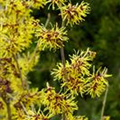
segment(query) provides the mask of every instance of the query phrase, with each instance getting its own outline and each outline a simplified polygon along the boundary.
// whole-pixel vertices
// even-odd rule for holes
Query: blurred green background
[[[107,67],[109,71],[108,72],[113,75],[112,76],[109,80],[110,85],[108,93],[104,116],[105,115],[111,116],[111,120],[120,120],[120,0],[85,0],[90,3],[91,9],[91,13],[87,16],[86,20],[79,25],[75,26],[71,28],[70,26],[67,27],[68,31],[69,42],[65,44],[65,55],[66,59],[68,59],[68,55],[74,53],[73,50],[85,50],[89,47],[90,49],[95,51],[97,52],[97,56],[94,62],[94,63],[98,69],[99,66]],[[50,71],[55,67],[56,63],[61,61],[60,52],[60,50],[54,51],[49,51],[47,50],[42,52],[41,51],[39,63],[33,72],[29,73],[28,77],[31,82],[32,82],[31,87],[39,87],[39,89],[41,89],[46,86],[46,82],[50,82],[50,85],[54,86],[57,88],[59,87],[59,83],[57,81],[53,81],[53,77],[50,75]],[[104,94],[99,98],[92,99],[86,96],[83,98],[79,97],[76,99],[80,102],[78,102],[78,106],[80,107],[79,111],[76,114],[86,115],[91,120],[99,120],[101,111]],[[59,10],[54,11],[50,10],[48,10],[46,5],[45,9],[35,10],[32,14],[44,24],[46,20],[48,12],[49,14],[50,12],[51,16],[50,20],[53,25],[57,22],[61,25],[61,19],[59,15],[58,17],[59,11]],[[81,1],[76,0],[72,0],[73,5],[74,4],[78,2],[79,4]],[[58,118],[55,118],[55,120],[58,120]]]

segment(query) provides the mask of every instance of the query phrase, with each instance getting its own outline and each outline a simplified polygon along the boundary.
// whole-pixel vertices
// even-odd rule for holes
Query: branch
[[[65,69],[65,55],[64,49],[65,48],[61,47],[60,51],[61,55],[61,58],[64,69]],[[62,120],[66,120],[65,113],[63,113],[62,116]],[[66,23],[62,22],[62,26],[64,26],[64,24]],[[65,92],[65,87],[64,90]],[[65,70],[65,71],[66,71],[67,70]]]
[[[103,102],[101,113],[101,119],[99,120],[103,120],[103,119],[105,108],[107,97],[108,91],[108,87],[110,86],[107,86],[107,89],[106,89],[104,97]]]
[[[13,55],[13,57],[15,61],[19,72],[20,78],[22,84],[23,90],[24,88],[24,83],[21,71],[18,61],[16,57],[16,56]]]
[[[63,65],[64,68],[65,66],[65,55],[63,46],[60,50],[62,63]]]
[[[33,60],[35,57],[39,49],[39,42],[38,42],[35,48],[32,56],[29,62]],[[48,15],[45,25],[45,27],[47,27],[50,20],[50,13],[48,13]]]
[[[50,20],[50,13],[48,13],[47,19],[45,25],[45,27],[47,27]]]

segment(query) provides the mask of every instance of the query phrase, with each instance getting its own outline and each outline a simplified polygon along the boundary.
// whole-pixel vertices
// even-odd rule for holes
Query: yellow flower
[[[37,104],[35,105],[40,104],[42,98],[42,94],[39,90],[38,92],[38,89],[32,89],[28,91],[23,91],[22,93],[17,95],[17,99],[18,100],[14,101],[14,106],[16,109],[17,110],[23,110],[24,112],[24,107],[26,110],[30,109],[28,108],[34,104]]]
[[[66,78],[70,71],[69,67],[70,69],[70,65],[68,61],[65,63],[65,68],[62,63],[58,63],[56,66],[58,67],[56,69],[55,67],[51,73],[51,75],[53,75],[54,76],[54,80],[59,80],[64,81],[65,80],[65,76]]]
[[[84,17],[86,17],[90,10],[89,3],[82,1],[80,5],[76,4],[77,5],[72,5],[70,2],[69,4],[64,6],[60,8],[61,12],[61,14],[63,21],[66,21],[68,25],[69,23],[71,26],[75,24],[78,24],[84,20]]]
[[[110,120],[110,116],[103,116],[102,120]]]
[[[0,89],[1,97],[8,93],[12,93],[12,91],[10,85],[11,83],[7,80],[3,80],[5,79],[0,78]]]
[[[34,115],[29,119],[27,120],[49,120],[49,118],[47,116],[39,114],[37,115],[38,114]]]
[[[56,80],[60,80],[62,83],[62,87],[67,87],[68,91],[69,89],[70,91],[73,95],[78,95],[79,92],[82,96],[86,91],[86,85],[89,81],[87,77],[90,76],[90,72],[89,70],[91,66],[90,61],[92,61],[95,56],[96,53],[91,51],[88,48],[86,52],[82,51],[81,54],[79,51],[74,54],[71,56],[70,57],[70,62],[67,61],[65,64],[65,68],[61,63],[58,64],[56,69],[53,69],[52,73],[50,74],[54,75],[54,79]]]
[[[37,111],[33,110],[35,111],[31,110],[28,110],[27,113],[25,120],[49,120],[50,117],[48,115],[44,115],[44,113],[39,111],[40,110]]]
[[[6,117],[7,108],[6,110],[6,105],[0,96],[0,118],[4,117],[2,118],[4,118],[5,115]]]
[[[21,110],[17,110],[13,116],[13,119],[18,120],[26,120],[26,116],[25,112]],[[28,120],[28,119],[27,118],[27,120]]]
[[[74,100],[75,98],[73,96],[69,97],[63,93],[64,94],[56,93],[53,87],[48,86],[45,93],[44,97],[44,101],[43,103],[47,106],[46,110],[47,109],[51,115],[55,115],[64,113],[67,114],[72,114],[73,112],[73,111],[77,110],[77,106],[75,101]]]
[[[53,11],[55,9],[55,5],[56,5],[60,8],[63,4],[64,6],[64,3],[68,0],[48,0],[48,4],[50,2],[51,3],[49,7],[52,6]]]
[[[77,73],[80,77],[82,74],[82,76],[86,75],[89,76],[90,74],[89,69],[91,66],[91,64],[89,62],[93,60],[95,56],[96,53],[92,51],[91,52],[88,48],[86,52],[84,51],[83,51],[80,53],[79,51],[74,54],[71,56],[70,57],[71,65],[71,69],[75,70],[73,72],[75,73],[72,73],[77,75]]]
[[[49,50],[54,49],[55,50],[62,47],[63,46],[65,45],[62,43],[68,40],[67,36],[67,32],[64,27],[59,28],[57,25],[55,27],[51,29],[47,29],[43,26],[40,28],[36,34],[36,35],[39,39],[38,43],[39,41],[39,48],[43,50],[46,48],[51,49]]]
[[[5,0],[0,0],[0,4],[1,3]]]
[[[43,9],[44,5],[46,5],[47,1],[48,0],[31,0],[31,6],[34,8],[40,9],[38,8],[42,7]]]
[[[35,20],[34,18],[30,16],[31,9],[26,5],[27,3],[27,2],[19,0],[11,1],[7,0],[9,1],[4,2],[5,6],[6,9],[2,8],[1,7],[0,16],[0,52],[0,57],[11,57],[16,54],[29,47],[32,41],[31,40],[36,30],[39,25],[39,20]]]
[[[89,77],[90,81],[87,85],[88,89],[87,90],[87,94],[90,94],[92,98],[96,97],[96,96],[100,97],[101,94],[105,91],[107,86],[108,86],[108,82],[106,78],[112,76],[107,74],[107,69],[105,68],[104,67],[103,71],[99,71],[101,70],[99,68],[95,74],[95,71],[93,71],[93,73],[91,77],[90,78]]]

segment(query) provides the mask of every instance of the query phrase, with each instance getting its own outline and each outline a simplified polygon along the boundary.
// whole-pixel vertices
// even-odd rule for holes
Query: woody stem
[[[101,113],[101,119],[99,120],[102,120],[104,115],[105,107],[107,98],[108,90],[108,85],[104,96],[102,108]]]

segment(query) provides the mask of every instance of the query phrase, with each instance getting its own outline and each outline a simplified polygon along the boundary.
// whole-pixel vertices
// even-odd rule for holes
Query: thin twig
[[[65,66],[65,55],[63,46],[60,50],[62,63],[63,65],[64,68]]]
[[[64,68],[65,70],[65,55],[63,46],[60,50],[61,56],[61,60]],[[65,115],[65,113],[63,113],[62,116],[62,120],[66,120]],[[65,92],[65,87],[64,90]]]
[[[30,60],[29,59],[29,63],[34,59],[37,54],[39,47],[39,42],[38,42],[35,48],[32,56]]]
[[[38,41],[33,53],[33,54],[30,60],[28,61],[30,62],[34,59],[36,55],[39,50],[39,41]],[[48,15],[45,25],[45,27],[47,27],[50,20],[50,13],[48,13]]]
[[[21,101],[21,104],[25,114],[29,116],[25,107],[23,103]]]
[[[19,72],[20,78],[22,84],[23,90],[24,88],[24,83],[21,71],[18,61],[16,57],[16,56],[13,55],[13,57],[15,61]]]
[[[61,55],[61,59],[63,66],[63,67],[65,71],[66,74],[65,63],[65,55],[64,48],[62,46],[60,50]],[[65,113],[63,113],[62,116],[62,120],[66,120]],[[62,20],[62,26],[64,27],[65,24]],[[65,92],[65,87],[64,90]],[[67,79],[67,78],[66,77],[66,79]]]
[[[99,120],[102,120],[104,115],[105,108],[107,97],[108,91],[108,87],[110,86],[107,86],[104,97],[103,102],[101,113],[101,119]]]
[[[45,25],[45,27],[47,27],[50,20],[50,13],[48,13],[47,19]]]
[[[65,55],[63,46],[60,50],[61,54],[61,58],[64,69],[65,69]],[[66,120],[65,115],[65,113],[63,113],[62,116],[62,120]],[[64,90],[65,92],[65,89]]]

